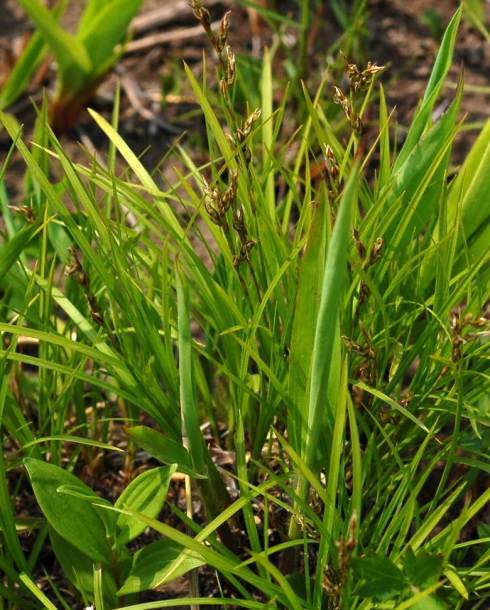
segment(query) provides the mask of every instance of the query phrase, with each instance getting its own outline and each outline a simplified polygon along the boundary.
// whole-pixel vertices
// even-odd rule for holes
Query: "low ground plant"
[[[50,102],[50,125],[56,133],[67,131],[73,126],[109,70],[117,61],[123,53],[123,47],[117,45],[122,42],[127,33],[131,21],[140,9],[142,0],[90,0],[86,3],[75,34],[71,34],[58,23],[68,3],[62,1],[51,11],[38,0],[18,0],[38,30],[29,42],[0,91],[0,108],[6,108],[21,95],[49,48],[56,61],[57,69],[56,90]]]
[[[461,7],[445,32],[425,94],[401,146],[396,143],[381,81],[382,68],[373,63],[359,66],[342,56],[348,87],[328,86],[328,72],[317,91],[300,90],[309,118],[292,130],[286,124],[288,96],[275,102],[272,57],[265,51],[259,81],[260,108],[236,103],[234,95],[241,74],[228,39],[229,13],[215,33],[207,9],[193,1],[193,10],[214,45],[218,82],[199,82],[187,66],[186,75],[203,112],[208,142],[208,161],[198,167],[183,143],[176,143],[174,176],[154,176],[118,134],[116,111],[112,123],[91,111],[111,145],[107,166],[87,150],[87,164],[73,164],[50,128],[46,108],[40,112],[34,146],[28,148],[11,117],[0,116],[25,164],[28,195],[21,205],[12,207],[3,189],[4,245],[0,253],[2,289],[0,408],[5,456],[0,460],[2,597],[7,608],[56,607],[35,584],[43,547],[49,537],[59,562],[85,605],[146,609],[181,604],[266,608],[412,608],[416,609],[485,608],[489,600],[489,530],[483,515],[488,502],[489,393],[488,358],[490,275],[488,188],[490,123],[486,125],[460,169],[451,167],[451,147],[461,124],[459,116],[463,77],[446,112],[435,123],[431,116],[451,64]],[[129,459],[141,448],[162,465],[134,478],[120,497],[110,502],[93,492],[73,474],[79,461],[94,467],[117,444],[112,424],[123,421]],[[138,594],[166,583],[184,573],[190,573],[190,599],[137,603]],[[186,476],[186,510],[166,502],[183,527],[171,527],[160,513],[174,471]],[[44,516],[19,516],[15,507],[15,492],[27,483],[17,473],[26,472]],[[211,599],[201,593],[192,575],[199,565],[216,575],[219,592]],[[372,142],[364,135],[363,120],[377,101],[377,136]],[[133,552],[128,544],[149,527],[161,538]],[[18,533],[25,527],[36,533],[36,542],[27,555]],[[224,473],[215,456],[226,449],[234,468]],[[193,520],[193,499],[198,494],[204,506],[199,524]],[[343,120],[332,125],[325,108],[338,105]],[[21,375],[25,366],[35,366],[37,376]],[[66,607],[62,592],[51,582],[58,600]],[[28,341],[37,346],[34,355],[24,352]],[[66,510],[78,520],[73,531]],[[202,429],[208,421],[214,440]]]

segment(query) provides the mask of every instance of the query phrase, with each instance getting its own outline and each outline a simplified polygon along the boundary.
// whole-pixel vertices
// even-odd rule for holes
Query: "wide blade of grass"
[[[389,192],[385,205],[385,210],[396,205],[397,211],[382,232],[387,247],[401,255],[409,241],[419,235],[434,213],[439,202],[449,161],[449,153],[455,134],[455,123],[462,95],[462,86],[460,86],[452,105],[439,121],[416,143],[408,155],[405,163],[394,170],[394,183]]]
[[[80,42],[84,46],[94,68],[95,73],[105,72],[114,58],[114,49],[124,36],[131,21],[138,12],[143,0],[111,0],[103,4],[96,13],[91,14],[91,18],[83,21],[83,26],[78,31],[77,38]]]
[[[60,74],[60,81],[64,83],[65,90],[74,93],[81,89],[94,68],[86,49],[79,40],[59,26],[53,14],[37,0],[18,0],[48,43],[56,58]]]
[[[330,436],[333,430],[335,405],[329,403],[326,395],[332,369],[339,369],[339,362],[334,362],[334,356],[339,357],[338,347],[340,343],[339,328],[339,313],[343,282],[345,275],[347,251],[354,208],[357,198],[358,176],[358,165],[352,168],[344,190],[331,239],[328,245],[327,255],[322,284],[322,290],[314,341],[311,368],[311,385],[307,423],[307,440],[305,450],[305,461],[308,467],[314,463],[321,428],[318,423],[326,416],[327,428],[327,435]]]
[[[452,63],[453,54],[458,28],[462,13],[463,5],[461,4],[452,19],[448,27],[445,32],[427,88],[421,105],[411,125],[405,142],[394,164],[394,172],[398,171],[407,160],[408,156],[417,144],[425,131],[430,124],[432,110],[444,82],[445,78]]]
[[[481,229],[487,227],[490,217],[490,206],[481,204],[490,199],[490,121],[488,121],[465,160],[456,178],[451,184],[447,204],[448,209],[447,216],[448,227],[454,226],[457,216],[457,209],[461,206],[461,227],[471,252],[472,240]],[[476,257],[482,252],[475,252]]]
[[[311,367],[309,372],[310,386],[307,414],[303,419],[306,430],[297,435],[297,439],[305,438],[302,458],[307,468],[315,472],[319,471],[318,454],[320,441],[327,447],[331,446],[338,396],[333,396],[334,392],[329,392],[329,386],[332,382],[333,371],[339,376],[341,352],[340,347],[339,317],[343,282],[346,272],[347,251],[352,220],[357,199],[358,177],[358,164],[355,164],[347,181],[327,251],[325,268],[323,273],[321,295],[314,337]],[[309,487],[306,478],[300,478],[298,485],[299,508],[307,503]],[[300,536],[300,529],[297,521],[293,520],[290,525],[289,536],[293,539]],[[328,465],[323,462],[322,466],[328,470]]]
[[[325,266],[325,254],[327,247],[328,227],[330,223],[330,219],[326,197],[315,206],[306,245],[300,268],[290,350],[289,393],[291,400],[291,405],[288,411],[288,431],[291,444],[301,455],[304,451],[307,437],[307,426],[308,414],[305,399],[308,395],[312,352],[311,347],[314,342],[318,312],[320,304],[322,280]]]

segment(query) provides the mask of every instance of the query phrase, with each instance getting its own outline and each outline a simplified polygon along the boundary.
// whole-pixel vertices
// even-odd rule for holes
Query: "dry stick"
[[[118,65],[115,69],[120,79],[121,86],[125,92],[134,111],[146,120],[154,123],[163,129],[171,133],[178,135],[182,135],[182,130],[156,116],[156,114],[144,106],[141,99],[144,96],[142,91],[134,77],[132,77],[122,65]]]
[[[167,6],[161,7],[147,13],[135,17],[131,23],[130,29],[138,33],[162,26],[181,18],[192,17],[192,13],[190,10],[190,5],[188,0],[174,0],[171,6]],[[211,6],[217,4],[221,0],[206,0],[206,5]]]
[[[144,38],[128,43],[125,47],[125,54],[136,52],[161,44],[179,41],[189,38],[193,38],[205,34],[201,25],[191,27],[178,29],[169,32],[165,32],[148,36]],[[210,27],[215,28],[220,26],[221,20],[212,23]]]

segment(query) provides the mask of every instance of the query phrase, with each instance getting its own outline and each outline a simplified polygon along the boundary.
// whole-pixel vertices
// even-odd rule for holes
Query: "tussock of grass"
[[[351,92],[336,90],[331,102],[305,87],[294,90],[306,112],[304,124],[285,127],[288,98],[275,105],[272,55],[264,54],[260,86],[261,107],[241,114],[232,101],[240,74],[227,41],[228,17],[217,33],[210,31],[207,11],[195,1],[193,10],[213,41],[218,57],[220,105],[215,107],[188,67],[185,71],[206,120],[210,161],[198,168],[183,144],[174,150],[186,171],[175,171],[175,184],[161,188],[110,123],[90,112],[128,168],[122,175],[88,157],[86,166],[72,163],[40,112],[37,146],[27,147],[10,116],[0,115],[25,163],[28,192],[22,207],[12,208],[4,189],[1,194],[5,227],[0,263],[3,290],[0,407],[4,447],[15,448],[0,459],[1,565],[7,576],[0,587],[7,606],[53,607],[34,585],[41,549],[48,532],[58,559],[87,606],[150,608],[137,602],[138,593],[207,564],[229,583],[237,597],[211,602],[254,608],[441,608],[484,607],[488,596],[488,529],[482,516],[490,495],[483,483],[488,476],[489,400],[487,303],[490,295],[487,189],[489,127],[485,127],[457,176],[448,179],[451,145],[460,126],[457,115],[464,85],[459,85],[449,110],[434,124],[430,116],[450,66],[461,8],[446,31],[424,97],[400,151],[394,147],[383,89],[376,82],[378,67],[345,63]],[[81,454],[89,466],[99,451],[114,449],[113,424],[119,416],[125,421],[130,454],[139,446],[166,466],[138,475],[114,504],[99,498],[70,473]],[[8,474],[18,468],[22,457],[46,521],[35,525],[39,542],[27,558],[19,541],[15,498],[8,486]],[[203,420],[228,426],[227,449],[235,453],[234,496],[201,430]],[[185,473],[188,497],[187,515],[173,508],[186,527],[186,534],[158,519],[173,471]],[[376,92],[379,102],[379,135],[369,150],[363,143],[362,119]],[[125,545],[148,527],[165,536],[132,555]],[[201,527],[192,521],[192,490],[199,490],[208,522]],[[338,104],[347,123],[328,121],[324,104]],[[75,535],[62,507],[63,496],[78,516]],[[193,583],[187,604],[206,604]],[[313,162],[324,155],[324,176],[313,177]],[[28,339],[36,343],[37,353],[28,356],[20,347]],[[48,177],[53,160],[62,170],[58,183]],[[102,419],[84,408],[97,402],[104,405]],[[21,366],[36,366],[37,375],[21,375]],[[139,424],[143,411],[151,418],[153,429]],[[459,539],[464,531],[478,532],[473,540]],[[283,537],[268,539],[269,528]]]

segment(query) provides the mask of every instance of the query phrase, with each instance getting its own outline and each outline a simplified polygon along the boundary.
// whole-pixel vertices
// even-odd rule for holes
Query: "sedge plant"
[[[72,163],[45,122],[43,146],[30,152],[10,118],[1,116],[40,196],[29,219],[14,214],[0,262],[8,288],[3,335],[2,421],[19,448],[13,458],[2,461],[3,530],[7,539],[1,562],[24,597],[35,577],[20,545],[6,475],[22,457],[45,515],[40,532],[63,532],[45,497],[74,499],[101,523],[96,557],[80,539],[68,539],[86,561],[84,596],[99,607],[116,600],[153,588],[200,564],[218,574],[223,595],[212,603],[253,608],[445,608],[484,607],[488,600],[488,530],[482,516],[490,495],[483,482],[488,471],[488,356],[490,276],[487,211],[489,127],[485,127],[457,174],[451,173],[450,152],[458,128],[462,81],[447,112],[434,124],[431,114],[451,64],[461,9],[456,13],[443,38],[427,88],[401,149],[395,149],[383,87],[379,86],[379,130],[375,142],[364,141],[363,120],[376,86],[377,65],[360,66],[343,59],[350,90],[327,90],[325,79],[314,96],[302,88],[309,120],[284,139],[287,96],[275,103],[271,56],[265,52],[260,81],[260,108],[235,108],[233,95],[240,73],[227,38],[230,14],[213,33],[209,12],[197,1],[192,7],[216,50],[218,108],[211,105],[206,78],[200,83],[186,66],[187,77],[204,114],[210,161],[197,167],[182,143],[174,148],[182,163],[162,187],[121,138],[115,126],[90,112],[131,171],[119,175],[90,156],[87,165]],[[91,399],[73,390],[88,386],[116,409],[127,411],[126,436],[169,469],[186,474],[189,492],[198,489],[208,519],[201,526],[177,506],[168,505],[186,527],[186,534],[123,496],[110,506],[47,465],[49,448],[65,443],[63,424],[77,401]],[[57,435],[43,437],[22,415],[22,403],[11,382],[17,362],[57,373],[58,383],[47,396],[47,411],[54,422],[61,387],[66,407]],[[129,559],[118,537],[125,521],[147,525],[167,540],[178,557],[166,559],[158,544]],[[218,446],[204,437],[202,419],[208,420],[218,439],[220,422],[225,422],[234,468],[224,476],[217,464]],[[109,553],[119,551],[125,582],[104,584]],[[347,131],[342,138],[323,108],[337,103],[346,119]],[[28,356],[16,348],[24,336],[39,341],[38,356]],[[61,175],[56,185],[46,176],[50,160]],[[152,418],[152,428],[133,421],[142,410]],[[316,181],[312,167],[320,157],[325,176]],[[462,530],[476,526],[474,540],[459,539]],[[186,604],[210,603],[197,592]],[[55,273],[62,261],[71,278]],[[123,210],[129,210],[137,223],[126,223]],[[33,251],[43,265],[30,266]],[[59,235],[70,250],[60,250]]]

